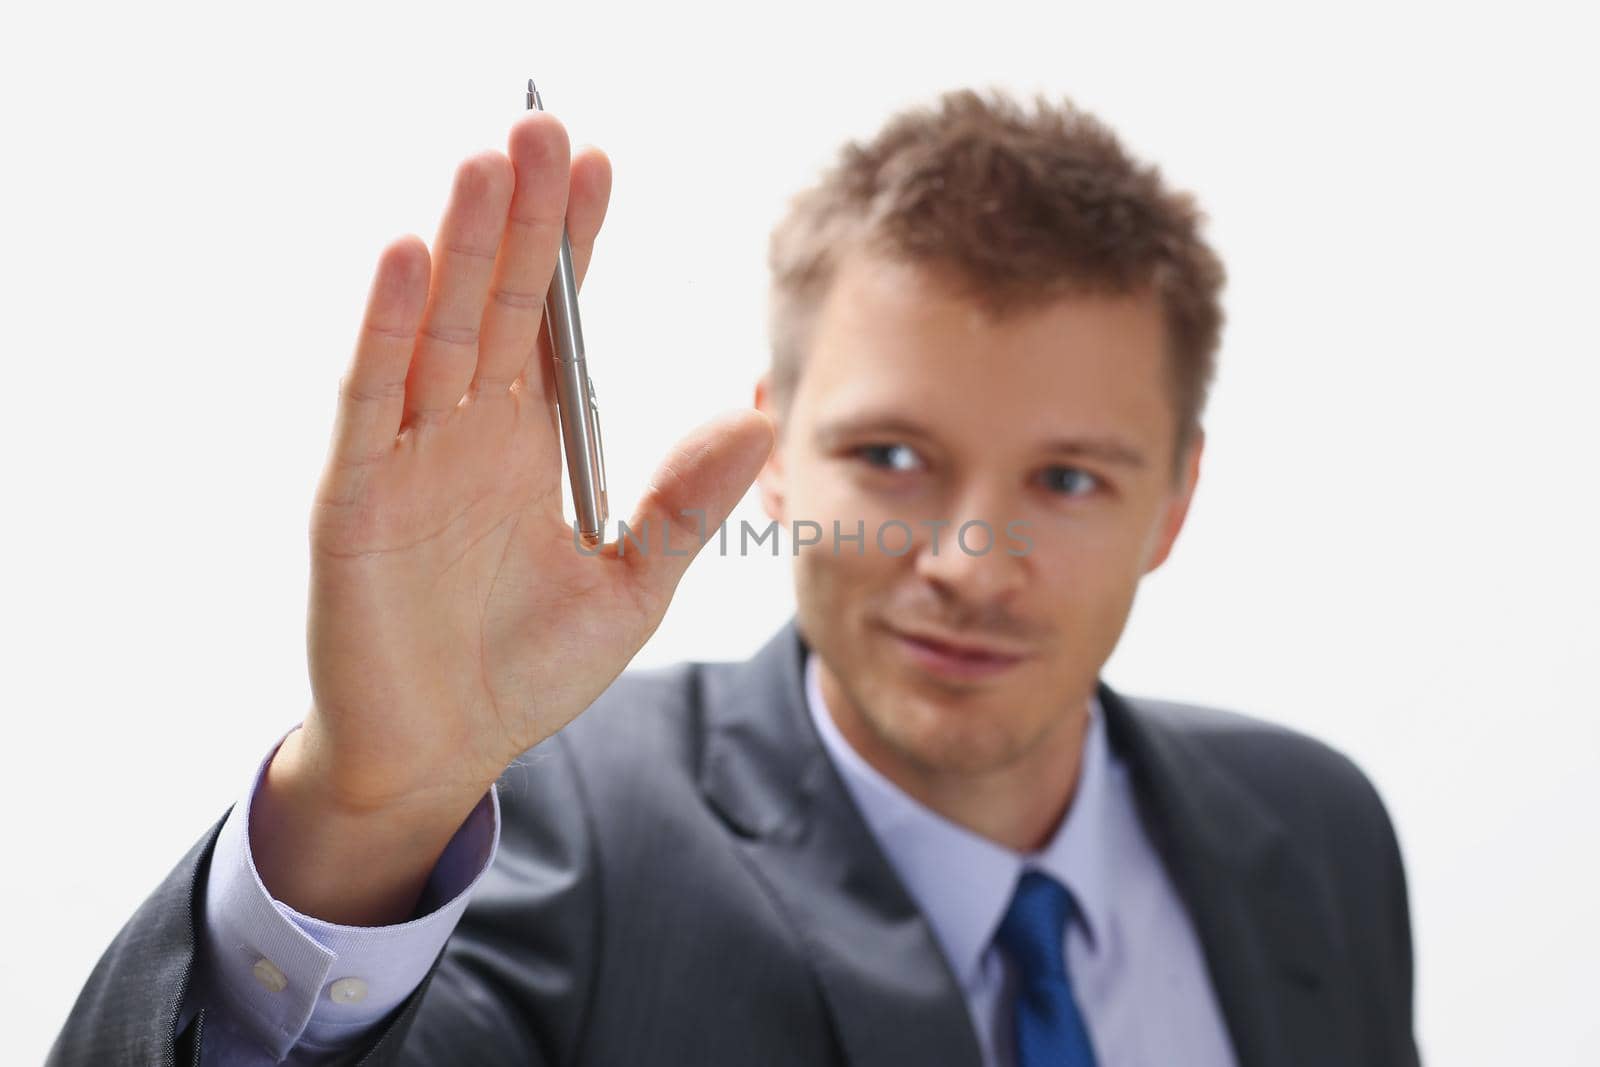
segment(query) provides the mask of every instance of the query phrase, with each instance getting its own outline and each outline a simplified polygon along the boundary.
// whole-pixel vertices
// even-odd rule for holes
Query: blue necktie
[[[1073,996],[1065,959],[1065,931],[1076,905],[1066,887],[1038,870],[1028,870],[1021,876],[1010,905],[996,935],[996,941],[1015,966],[1018,978],[1014,1007],[1014,1032],[1018,1067],[1094,1067],[1095,1060],[1088,1034]]]

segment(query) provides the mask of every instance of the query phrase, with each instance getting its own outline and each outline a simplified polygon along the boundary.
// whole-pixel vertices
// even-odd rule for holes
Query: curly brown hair
[[[1191,194],[1167,188],[1157,167],[1132,159],[1109,126],[1065,100],[1054,104],[1037,95],[1032,113],[999,90],[960,89],[942,95],[935,105],[897,113],[869,143],[848,143],[818,183],[794,196],[769,241],[771,389],[779,413],[786,413],[795,391],[814,319],[844,255],[856,247],[923,266],[995,318],[1078,293],[1134,294],[1154,289],[1165,310],[1170,341],[1169,378],[1177,421],[1174,470],[1196,434],[1212,380],[1224,317],[1220,302],[1225,267],[1200,235],[1205,218]]]

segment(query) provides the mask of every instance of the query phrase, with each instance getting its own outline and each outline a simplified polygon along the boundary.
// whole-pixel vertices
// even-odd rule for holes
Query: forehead
[[[1162,308],[1154,294],[1076,294],[996,320],[922,267],[858,252],[844,260],[814,325],[811,348],[795,394],[794,415],[798,423],[887,410],[908,414],[934,425],[989,424],[989,431],[1123,430],[1156,447],[1172,429],[1172,408],[1165,374],[1166,334]]]

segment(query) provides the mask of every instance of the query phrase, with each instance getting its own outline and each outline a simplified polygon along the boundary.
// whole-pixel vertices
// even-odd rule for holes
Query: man
[[[135,915],[97,966],[53,1049],[52,1062],[539,1064],[1415,1065],[1409,919],[1401,860],[1384,808],[1360,771],[1317,741],[1229,713],[1120,695],[1097,677],[1123,631],[1139,580],[1170,554],[1197,482],[1224,277],[1193,205],[1077,109],[962,92],[897,117],[795,201],[773,238],[773,366],[756,387],[756,408],[709,423],[670,454],[629,523],[645,541],[579,552],[561,512],[559,438],[540,310],[565,217],[581,274],[609,197],[609,165],[594,150],[571,158],[558,121],[536,113],[514,127],[509,150],[463,164],[433,252],[405,238],[381,258],[315,506],[309,644],[314,706],[264,761],[254,784]],[[622,671],[658,624],[690,557],[757,477],[767,514],[796,532],[796,616],[749,661]]]

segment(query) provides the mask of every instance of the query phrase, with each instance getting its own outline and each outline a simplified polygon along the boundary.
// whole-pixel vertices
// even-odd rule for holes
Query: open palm
[[[354,356],[341,384],[337,423],[313,510],[308,648],[314,704],[304,724],[340,800],[359,808],[480,790],[521,752],[570,722],[614,680],[658,626],[691,556],[605,546],[580,552],[562,508],[562,451],[548,338],[541,317],[565,222],[579,279],[584,276],[610,196],[610,162],[595,148],[570,156],[565,128],[548,112],[531,112],[513,127],[508,155],[487,151],[462,163],[432,254],[415,236],[395,241],[380,258]],[[680,443],[663,462],[629,525],[649,528],[653,545],[670,530],[674,554],[696,549],[699,524],[679,512],[701,508],[708,529],[720,524],[750,484],[773,446],[772,426],[751,408],[709,422]]]

